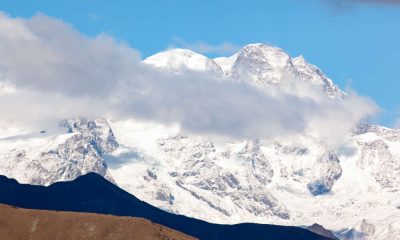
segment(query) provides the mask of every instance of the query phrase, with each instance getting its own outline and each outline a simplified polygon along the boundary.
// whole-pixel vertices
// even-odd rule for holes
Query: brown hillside
[[[64,212],[38,210],[22,209],[0,204],[0,240],[78,240],[82,239],[89,240],[149,240],[191,240],[195,239],[184,234],[157,224],[151,222],[145,219],[128,217],[120,217],[88,213]]]

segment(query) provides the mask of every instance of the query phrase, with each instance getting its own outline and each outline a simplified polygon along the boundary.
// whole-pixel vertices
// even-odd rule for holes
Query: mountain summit
[[[221,74],[222,72],[221,67],[211,59],[207,58],[207,57],[187,49],[173,49],[158,53],[145,59],[144,63],[152,65],[156,67],[167,69],[174,72],[178,72],[182,70],[186,69],[194,71],[210,71]]]
[[[177,73],[184,70],[190,70],[198,72],[210,72],[230,78],[239,81],[244,81],[261,88],[264,88],[271,84],[278,84],[289,79],[298,79],[317,86],[322,89],[325,94],[332,97],[343,97],[345,94],[319,69],[305,60],[303,56],[292,58],[280,48],[270,46],[264,43],[248,44],[236,53],[229,57],[222,57],[211,59],[205,56],[190,50],[182,49],[173,49],[158,53],[145,59],[144,63],[149,64],[162,69]]]

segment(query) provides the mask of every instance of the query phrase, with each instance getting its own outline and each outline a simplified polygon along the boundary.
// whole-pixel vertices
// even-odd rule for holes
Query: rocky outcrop
[[[331,152],[327,152],[317,161],[313,169],[315,170],[315,180],[314,180],[307,184],[308,189],[314,196],[326,193],[330,191],[336,180],[338,180],[342,173],[342,169],[340,165],[339,159],[336,154]]]
[[[118,146],[114,135],[106,120],[71,119],[64,122],[63,124],[67,129],[68,133],[60,136],[45,138],[44,142],[35,147],[36,138],[25,140],[29,142],[21,146],[6,153],[3,160],[0,164],[0,171],[23,182],[40,185],[49,185],[57,181],[68,181],[89,172],[95,172],[113,181],[107,169],[107,165],[102,155],[113,152]],[[23,172],[19,172],[18,169],[23,169]]]

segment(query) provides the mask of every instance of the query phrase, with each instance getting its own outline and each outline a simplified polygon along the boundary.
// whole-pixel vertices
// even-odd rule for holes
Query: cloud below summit
[[[246,84],[223,80],[207,73],[185,72],[179,76],[161,71],[142,63],[137,51],[107,35],[100,35],[94,38],[88,38],[77,31],[71,26],[59,20],[42,15],[27,19],[13,18],[0,14],[0,81],[13,87],[15,90],[0,92],[0,113],[3,117],[0,124],[36,125],[42,127],[65,118],[76,117],[138,118],[163,123],[179,123],[184,130],[197,133],[216,134],[238,138],[270,138],[313,131],[325,138],[341,138],[354,124],[367,116],[374,114],[377,108],[373,101],[351,94],[343,101],[318,96],[306,97],[282,91],[270,95]]]

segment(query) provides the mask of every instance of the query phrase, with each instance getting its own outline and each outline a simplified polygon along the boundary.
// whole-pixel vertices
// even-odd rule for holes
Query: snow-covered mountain
[[[222,74],[221,66],[214,61],[202,55],[186,49],[171,49],[171,50],[163,52],[158,53],[145,59],[144,63],[152,65],[156,67],[165,69],[172,72],[178,73],[185,70],[189,70],[201,72],[207,71],[214,72],[218,74]]]
[[[173,49],[153,55],[144,60],[144,62],[159,68],[172,72],[179,73],[186,70],[190,70],[200,72],[206,71],[222,75],[233,80],[245,82],[260,88],[267,88],[272,84],[278,84],[288,79],[295,78],[299,78],[305,82],[310,83],[321,88],[325,94],[331,97],[344,97],[344,92],[337,86],[319,69],[315,66],[309,63],[301,56],[292,58],[281,49],[260,43],[255,44],[250,44],[244,47],[237,53],[229,57],[222,57],[211,59],[190,50],[180,49]]]
[[[225,140],[197,134],[183,135],[178,125],[166,125],[132,119],[126,120],[101,120],[71,119],[61,125],[62,133],[56,132],[27,133],[11,129],[3,129],[0,133],[0,173],[16,179],[21,182],[45,185],[62,180],[69,180],[90,171],[98,172],[129,192],[160,208],[213,222],[233,223],[242,222],[253,222],[308,226],[316,222],[333,231],[342,239],[400,239],[400,130],[367,124],[357,125],[340,148],[333,149],[310,133],[299,137],[278,139],[273,141],[262,139],[250,139],[242,141]],[[328,98],[344,99],[347,95],[316,67],[301,57],[292,58],[281,49],[262,44],[250,44],[232,56],[212,59],[188,50],[177,49],[159,53],[146,59],[144,63],[179,75],[184,71],[211,72],[229,80],[244,82],[261,89],[284,86],[286,81],[300,81],[318,88]]]

